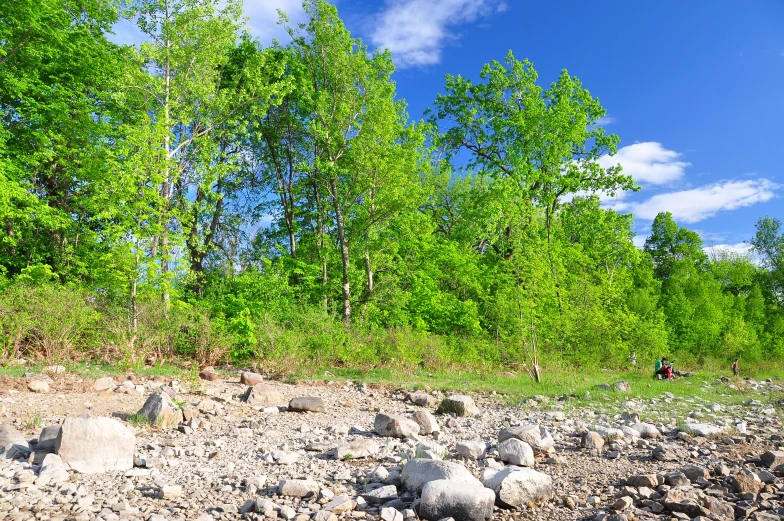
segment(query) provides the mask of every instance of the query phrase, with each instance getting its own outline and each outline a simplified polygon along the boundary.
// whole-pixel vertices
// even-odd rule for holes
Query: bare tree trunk
[[[366,276],[367,280],[366,295],[366,301],[370,297],[374,289],[374,274],[372,269],[370,256],[369,249],[366,244],[364,256]]]
[[[335,212],[339,246],[341,251],[342,271],[342,288],[343,310],[343,322],[348,326],[351,320],[351,300],[349,270],[349,250],[347,240],[345,236],[345,226],[343,213],[337,195],[337,188],[335,179],[330,179],[330,186],[331,194],[333,201],[333,208]]]

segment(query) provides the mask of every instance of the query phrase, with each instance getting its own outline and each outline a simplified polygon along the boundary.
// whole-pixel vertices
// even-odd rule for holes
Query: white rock
[[[103,417],[78,417],[69,418],[64,421],[55,444],[55,451],[61,458],[66,468],[82,473],[91,474],[120,470],[130,470],[133,466],[133,458],[135,447],[135,437],[133,433],[117,420]]]

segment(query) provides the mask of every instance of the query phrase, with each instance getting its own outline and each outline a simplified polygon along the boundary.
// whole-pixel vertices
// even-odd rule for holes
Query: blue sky
[[[543,84],[552,82],[564,67],[599,99],[608,112],[605,128],[621,137],[621,153],[607,162],[620,162],[642,187],[642,191],[606,201],[607,205],[636,215],[637,244],[641,244],[657,212],[670,210],[679,223],[700,232],[707,245],[725,245],[744,251],[758,217],[768,215],[784,219],[784,166],[780,158],[784,144],[784,1],[760,0],[742,3],[728,0],[635,2],[610,0],[601,3],[576,1],[528,2],[517,0],[340,0],[336,3],[349,30],[372,47],[390,48],[399,70],[395,74],[399,95],[407,100],[411,116],[418,119],[443,88],[445,73],[476,77],[482,65],[491,60],[503,60],[508,50],[533,62]],[[251,31],[265,42],[284,35],[276,25],[278,7],[296,21],[301,19],[300,0],[245,0]],[[130,41],[123,27],[118,27],[116,39]]]

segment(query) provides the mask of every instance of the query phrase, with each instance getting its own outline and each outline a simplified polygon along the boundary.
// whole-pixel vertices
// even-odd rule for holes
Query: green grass
[[[145,416],[138,413],[133,413],[135,414],[128,415],[125,419],[126,422],[132,425],[137,426],[152,426],[152,423],[149,418]]]
[[[37,414],[26,418],[23,425],[27,429],[36,429],[41,427],[43,423],[42,418]]]

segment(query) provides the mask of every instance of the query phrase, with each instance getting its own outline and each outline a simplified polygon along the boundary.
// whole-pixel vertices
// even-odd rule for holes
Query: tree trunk
[[[348,326],[351,320],[351,300],[349,270],[349,250],[347,240],[345,236],[345,230],[344,215],[337,196],[337,188],[335,179],[330,179],[330,189],[332,193],[333,207],[335,214],[339,245],[341,253],[342,269],[342,288],[343,310],[343,322]]]
[[[367,280],[366,293],[366,297],[365,301],[369,299],[374,289],[374,274],[372,269],[370,256],[369,249],[366,244],[365,250],[364,257],[366,276]]]

